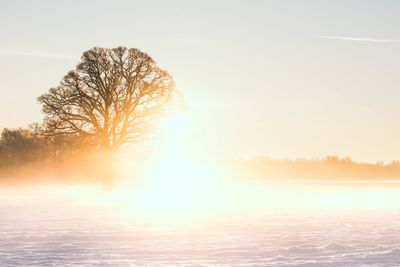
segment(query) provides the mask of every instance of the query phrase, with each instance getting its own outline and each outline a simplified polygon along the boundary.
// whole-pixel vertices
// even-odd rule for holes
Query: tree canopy
[[[42,105],[45,116],[43,134],[52,136],[62,134],[73,134],[93,138],[104,151],[116,150],[125,143],[135,141],[142,136],[150,117],[154,115],[169,100],[174,88],[174,82],[172,76],[166,71],[158,67],[153,59],[145,53],[135,48],[118,47],[110,49],[95,47],[83,53],[81,61],[74,70],[69,71],[63,78],[58,86],[52,88],[37,99]]]

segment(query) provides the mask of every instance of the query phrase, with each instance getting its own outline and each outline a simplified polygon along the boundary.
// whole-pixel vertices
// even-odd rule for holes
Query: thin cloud
[[[389,39],[371,38],[361,38],[357,37],[339,36],[317,36],[320,38],[327,39],[331,39],[349,41],[368,42],[390,43],[399,43],[400,41],[400,39]]]
[[[59,59],[67,59],[69,60],[74,59],[78,59],[79,57],[72,55],[69,54],[55,53],[43,51],[31,50],[24,50],[14,49],[0,48],[0,56],[7,56],[28,57],[38,57],[42,58]]]

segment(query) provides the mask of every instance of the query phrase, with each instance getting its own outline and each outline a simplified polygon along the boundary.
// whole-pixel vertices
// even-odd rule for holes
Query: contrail
[[[400,41],[400,39],[389,39],[371,38],[361,38],[357,37],[339,36],[317,36],[320,38],[328,39],[332,39],[348,41],[352,41],[367,42],[372,42],[389,43],[399,43]]]
[[[77,56],[71,55],[69,54],[55,53],[43,51],[29,50],[10,49],[4,48],[0,48],[0,56],[8,56],[29,57],[39,57],[43,58],[60,59],[79,59],[79,57]]]

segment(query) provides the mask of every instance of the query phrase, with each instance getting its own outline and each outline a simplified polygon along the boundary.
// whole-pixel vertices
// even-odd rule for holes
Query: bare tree
[[[91,137],[96,141],[106,157],[116,151],[125,143],[136,141],[141,137],[148,121],[169,99],[174,88],[174,82],[172,76],[166,71],[159,68],[151,57],[138,49],[122,47],[110,49],[95,47],[83,53],[80,63],[61,80],[60,84],[38,98],[38,102],[42,104],[45,115],[43,133],[47,135],[70,134],[77,134],[83,137]]]

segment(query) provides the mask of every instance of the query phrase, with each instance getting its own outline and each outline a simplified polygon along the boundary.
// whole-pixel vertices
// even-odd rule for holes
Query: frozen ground
[[[341,266],[345,267],[360,266],[400,266],[400,210],[395,207],[385,208],[337,208],[283,209],[264,211],[250,215],[215,218],[200,224],[175,227],[161,227],[119,214],[109,207],[77,205],[77,202],[68,203],[64,201],[35,198],[31,200],[27,197],[20,201],[13,199],[6,201],[4,195],[0,204],[0,266],[299,266],[308,267]]]

